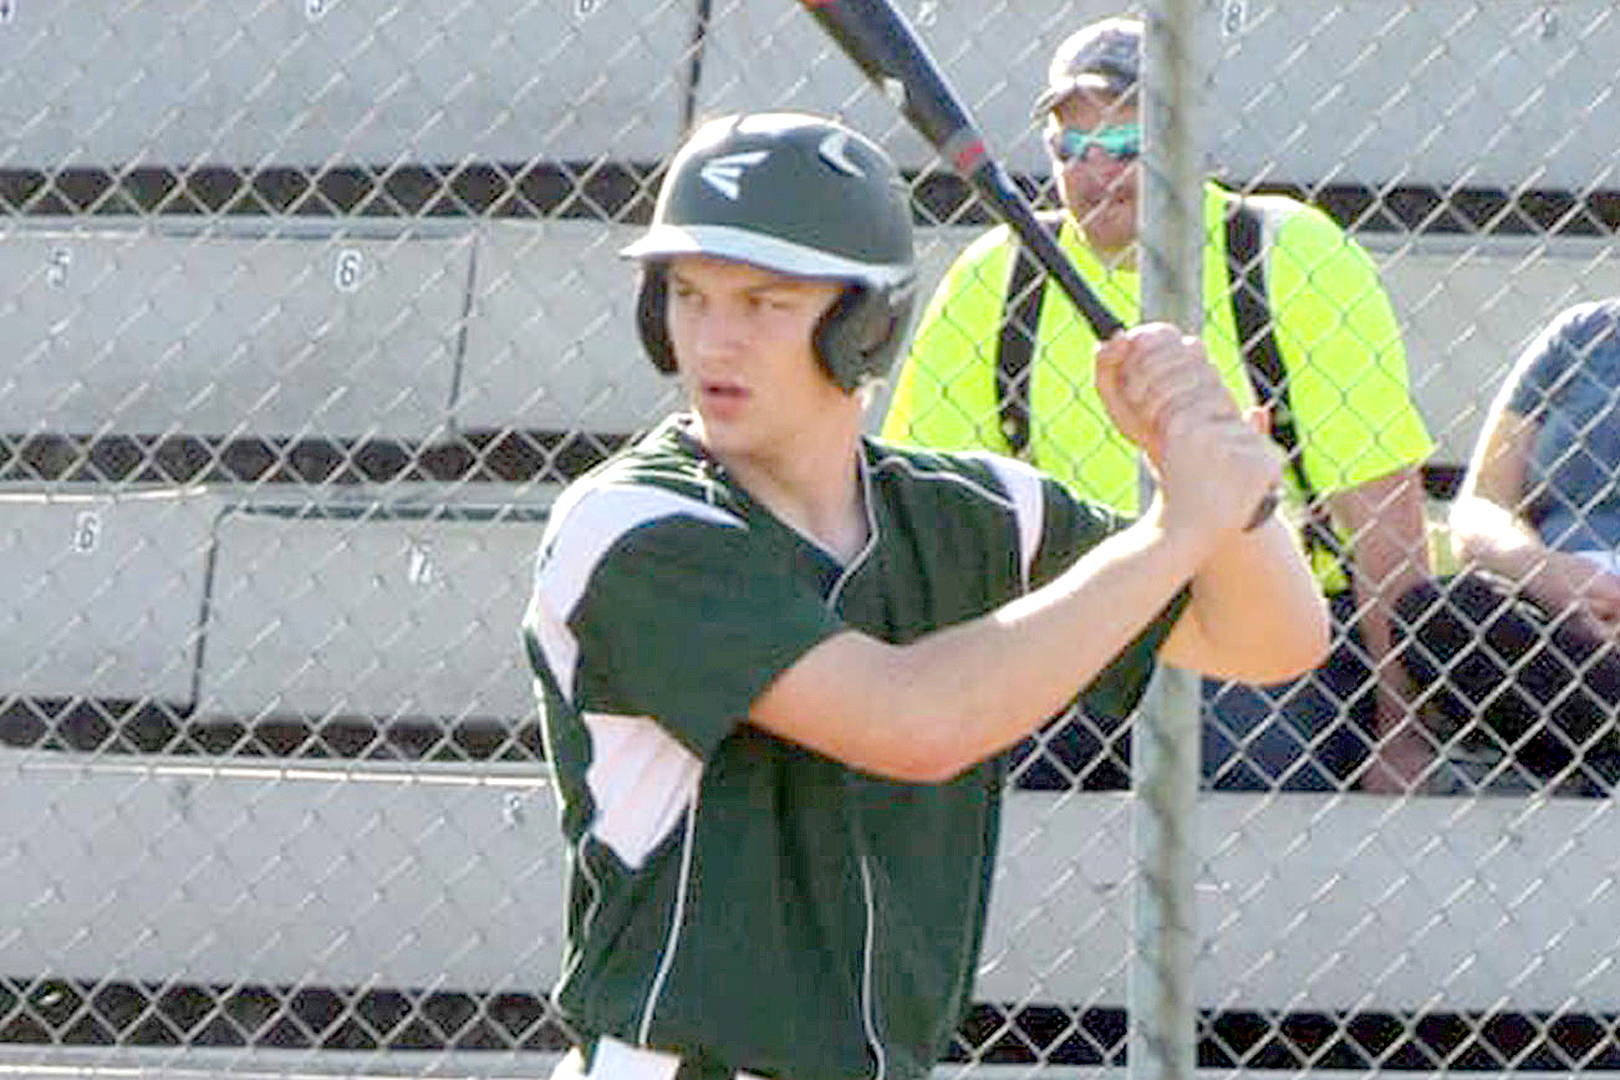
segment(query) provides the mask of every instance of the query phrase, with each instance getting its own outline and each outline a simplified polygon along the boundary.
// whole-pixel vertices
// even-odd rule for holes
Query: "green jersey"
[[[859,463],[870,541],[847,565],[773,516],[706,456],[677,416],[567,490],[555,506],[538,560],[524,637],[541,690],[543,727],[571,850],[564,971],[553,996],[562,1014],[582,1032],[679,1053],[713,1066],[807,1079],[925,1076],[943,1050],[969,998],[988,900],[1004,772],[1001,758],[986,760],[944,784],[900,783],[865,774],[748,724],[749,705],[771,681],[817,643],[850,628],[896,643],[981,615],[1049,579],[1122,524],[1113,514],[1078,500],[1025,464],[987,454],[941,454],[864,441]],[[1180,602],[1161,615],[1085,692],[1088,709],[1121,716],[1136,703]]]

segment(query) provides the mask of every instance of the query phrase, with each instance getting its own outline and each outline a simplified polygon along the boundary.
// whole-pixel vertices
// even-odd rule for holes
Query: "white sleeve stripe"
[[[1010,496],[1019,531],[1022,580],[1026,590],[1030,585],[1034,558],[1039,546],[1044,527],[1044,503],[1042,474],[1024,462],[998,455],[985,454],[981,458],[995,473]]]
[[[1001,455],[979,451],[964,451],[956,456],[978,461],[991,469],[1005,490],[1005,494],[994,491],[957,473],[920,469],[909,459],[893,457],[880,461],[878,468],[898,468],[917,478],[958,484],[1011,511],[1017,524],[1020,548],[1020,566],[1024,588],[1029,586],[1034,560],[1044,528],[1043,473],[1024,462]]]
[[[584,776],[595,810],[590,832],[632,870],[640,870],[650,853],[672,832],[696,795],[703,765],[700,759],[648,716],[624,716],[587,712],[581,714],[591,740],[591,761]]]

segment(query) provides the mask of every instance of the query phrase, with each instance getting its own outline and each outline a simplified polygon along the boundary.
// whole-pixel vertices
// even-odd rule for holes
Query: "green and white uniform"
[[[580,1032],[677,1052],[716,1077],[736,1068],[799,1080],[923,1077],[940,1055],[969,998],[988,900],[1005,766],[997,757],[941,784],[900,784],[865,774],[749,725],[745,716],[760,691],[817,643],[850,627],[896,643],[981,615],[1059,572],[1123,523],[1019,462],[984,454],[945,455],[866,441],[860,463],[871,536],[866,548],[846,566],[767,512],[707,457],[677,416],[567,490],[558,501],[540,553],[524,637],[541,688],[543,725],[572,852],[564,971],[554,999]],[[1090,710],[1120,715],[1134,706],[1180,603],[1173,605],[1085,692]]]

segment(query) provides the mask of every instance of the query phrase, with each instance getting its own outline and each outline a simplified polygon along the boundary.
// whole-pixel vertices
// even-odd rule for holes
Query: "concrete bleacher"
[[[646,365],[628,318],[634,272],[614,254],[628,232],[582,222],[411,223],[230,218],[208,223],[98,218],[78,222],[23,220],[8,227],[0,268],[19,284],[0,305],[17,361],[0,386],[0,428],[13,446],[44,438],[70,438],[69,465],[45,477],[13,466],[4,505],[13,566],[0,693],[25,697],[153,698],[187,711],[196,719],[334,716],[520,722],[533,707],[515,636],[546,506],[571,467],[551,457],[571,432],[588,461],[669,409],[672,384]],[[176,490],[146,469],[134,481],[80,464],[124,438],[139,456],[165,439],[197,442],[196,481]],[[504,448],[476,436],[496,433],[529,451],[520,482],[484,482]],[[379,483],[352,475],[367,446],[392,448],[400,464]],[[233,472],[233,450],[244,443],[270,447],[253,473]],[[436,447],[452,456],[444,475],[417,481]],[[299,474],[297,452],[321,458],[315,476]]]
[[[0,251],[0,273],[9,284],[0,312],[15,351],[0,391],[0,432],[179,434],[235,437],[265,435],[351,438],[379,434],[420,440],[445,432],[470,281],[473,236],[469,228],[436,229],[430,224],[319,223],[233,218],[189,225],[184,218],[116,219],[28,219],[8,225]]]
[[[590,161],[601,155],[649,161],[664,153],[679,123],[683,53],[691,36],[689,11],[681,4],[589,3],[589,17],[577,17],[573,1],[476,0],[447,9],[371,0],[303,0],[238,9],[179,0],[157,0],[115,6],[71,0],[21,6],[0,37],[0,129],[5,130],[6,167],[210,162],[257,163],[528,161],[541,149],[553,159]],[[611,139],[582,112],[611,118]]]
[[[672,384],[646,369],[633,326],[634,271],[616,255],[637,227],[565,220],[463,223],[234,218],[188,227],[168,219],[97,219],[75,222],[25,220],[10,226],[0,252],[0,271],[17,284],[0,303],[17,360],[0,387],[0,432],[103,436],[120,434],[443,441],[465,432],[506,430],[628,434],[676,405]],[[1582,299],[1620,292],[1620,272],[1605,238],[1481,237],[1365,232],[1358,237],[1376,257],[1405,329],[1416,396],[1449,464],[1465,462],[1483,413],[1519,347],[1560,308]],[[922,296],[977,229],[933,226],[920,236]]]
[[[517,631],[528,598],[529,570],[539,546],[548,501],[544,494],[459,492],[440,499],[394,504],[334,499],[313,512],[307,505],[261,502],[227,507],[214,528],[208,614],[200,632],[204,645],[195,710],[197,721],[283,716],[368,718],[374,720],[491,721],[516,727],[534,712],[532,681],[523,658]]]
[[[635,226],[610,226],[585,220],[550,220],[534,223],[494,223],[481,230],[476,277],[469,301],[469,316],[453,414],[458,430],[514,428],[547,431],[577,430],[621,434],[646,426],[679,404],[672,380],[659,378],[645,362],[634,326],[634,267],[616,254],[636,233]]]
[[[115,497],[110,494],[0,493],[0,556],[9,572],[0,577],[0,695],[142,699],[182,705],[194,699],[206,578],[206,556],[218,502],[194,492],[175,491]]]
[[[238,12],[177,0],[114,7],[78,2],[21,6],[0,40],[0,124],[7,133],[4,167],[195,163],[400,163],[659,160],[676,140],[684,115],[787,106],[837,112],[884,139],[907,168],[929,167],[933,156],[794,5],[714,4],[702,26],[695,4],[474,0],[451,9],[404,7],[381,0],[306,0]],[[1613,185],[1613,164],[1603,103],[1613,93],[1612,57],[1620,52],[1620,29],[1601,0],[1509,0],[1461,9],[1393,0],[1359,0],[1344,8],[1254,3],[1207,9],[1211,154],[1233,174],[1271,182],[1336,181],[1517,187],[1533,163],[1538,186],[1567,192]],[[1112,0],[1021,0],[1016,4],[924,4],[910,11],[943,69],[1016,172],[1045,167],[1028,115],[1050,51],[1070,29],[1123,7]],[[1537,108],[1514,108],[1534,90]]]
[[[413,987],[541,993],[561,964],[563,849],[548,781],[530,766],[316,762],[282,763],[34,755],[0,751],[0,820],[19,853],[0,877],[0,904],[28,916],[0,942],[0,959],[10,972],[49,971],[60,978],[225,986]],[[1611,1015],[1620,1008],[1620,975],[1606,959],[1620,912],[1608,858],[1620,836],[1620,810],[1613,801],[1227,795],[1204,800],[1198,822],[1196,1001],[1202,1009],[1347,1015],[1360,1011]],[[1065,1002],[1092,1008],[1125,1003],[1132,913],[1132,798],[1124,793],[1020,793],[1009,798],[977,997],[994,1002]],[[118,910],[141,912],[139,934],[108,922]],[[41,850],[64,853],[51,863],[28,856]]]
[[[1383,282],[1402,324],[1414,397],[1438,447],[1433,459],[1437,465],[1466,465],[1492,400],[1518,354],[1553,316],[1571,304],[1620,293],[1620,260],[1614,259],[1614,241],[1600,237],[1503,236],[1486,238],[1452,235],[1421,236],[1368,232],[1357,237],[1378,263]]]
[[[211,230],[100,220],[93,229],[27,222],[0,253],[24,284],[7,299],[8,333],[21,358],[0,394],[0,429],[15,433],[172,434],[333,440],[341,457],[361,438],[392,440],[414,452],[476,432],[577,432],[605,449],[674,407],[674,385],[646,365],[631,319],[635,275],[616,253],[637,228],[575,221],[455,223],[407,230],[349,223],[234,221]],[[543,510],[563,476],[559,470],[531,485],[410,483],[408,467],[386,484],[214,483],[168,498],[119,492],[117,484],[68,484],[74,496],[11,495],[16,537],[54,535],[56,547],[19,547],[17,559],[40,569],[25,600],[59,614],[60,632],[12,636],[10,694],[140,697],[142,675],[160,677],[146,692],[216,715],[522,716],[528,707],[512,635]],[[1580,296],[1620,291],[1620,270],[1601,241],[1368,237],[1405,323],[1417,400],[1442,446],[1436,460],[1461,465],[1501,376],[1522,342],[1558,308]],[[926,229],[921,246],[924,296],[973,229]],[[122,624],[126,652],[110,649],[105,633],[73,633],[74,619]],[[100,520],[95,553],[71,555],[74,522]],[[435,661],[435,645],[454,609],[464,638]],[[352,253],[357,277],[343,285],[337,264]]]

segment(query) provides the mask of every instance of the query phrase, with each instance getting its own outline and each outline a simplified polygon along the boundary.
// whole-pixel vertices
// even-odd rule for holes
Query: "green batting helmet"
[[[666,325],[667,285],[665,262],[674,255],[701,254],[740,261],[788,275],[845,282],[848,286],[814,331],[813,345],[818,359],[835,383],[849,392],[867,378],[887,375],[908,328],[915,290],[913,231],[906,191],[891,160],[875,143],[840,123],[806,114],[769,113],[722,117],[702,125],[675,154],[663,183],[649,230],[622,252],[643,262],[637,314],[640,336],[656,368],[673,373],[676,363]]]

